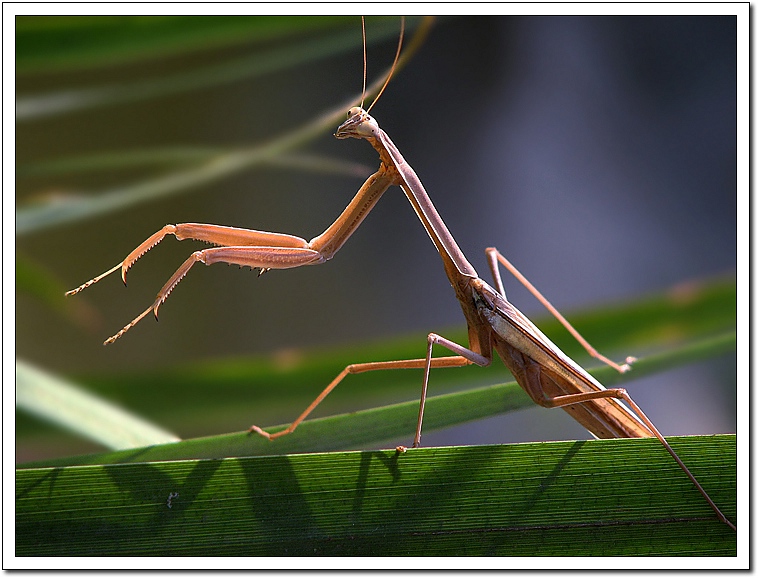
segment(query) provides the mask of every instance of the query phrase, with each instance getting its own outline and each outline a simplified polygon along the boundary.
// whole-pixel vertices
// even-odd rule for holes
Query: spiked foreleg
[[[121,268],[122,280],[126,285],[126,274],[138,259],[162,241],[166,235],[173,235],[179,240],[189,239],[202,241],[223,247],[244,246],[295,248],[308,248],[309,244],[305,239],[291,235],[208,224],[188,223],[168,224],[152,235],[132,251],[123,261],[104,273],[88,281],[75,289],[68,291],[65,295],[73,295],[101,280]]]
[[[195,263],[201,262],[207,265],[221,262],[265,270],[270,269],[284,269],[324,262],[322,256],[316,251],[309,249],[281,247],[218,247],[194,252],[176,271],[159,292],[153,304],[117,333],[106,340],[104,344],[111,344],[135,325],[152,310],[157,320],[159,307],[168,297],[175,287],[186,275]]]
[[[396,183],[397,173],[383,166],[367,180],[339,217],[321,234],[310,241],[291,235],[208,224],[188,223],[165,226],[138,246],[120,263],[106,272],[90,280],[67,294],[73,295],[120,269],[125,284],[127,271],[144,254],[163,240],[166,235],[174,235],[178,240],[191,239],[208,242],[220,247],[195,252],[187,259],[162,288],[152,305],[115,335],[106,340],[106,344],[112,343],[142,319],[152,310],[156,317],[160,306],[176,285],[196,262],[202,262],[208,265],[219,262],[257,268],[261,270],[294,268],[304,265],[319,264],[331,259],[357,228],[389,186]]]

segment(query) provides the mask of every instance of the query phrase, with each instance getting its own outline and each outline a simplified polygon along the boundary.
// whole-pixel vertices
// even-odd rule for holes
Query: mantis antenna
[[[395,57],[389,73],[381,89],[370,106],[366,109],[366,113],[368,114],[384,91],[388,84],[395,70],[401,51],[405,26],[405,18],[401,16],[401,27],[399,39]],[[364,92],[365,90],[366,67],[365,42],[365,25],[364,27]]]
[[[365,17],[361,15],[362,31],[363,60],[363,79],[362,92],[361,103],[360,107],[363,108],[364,104],[366,89],[367,65],[366,33],[365,32]]]

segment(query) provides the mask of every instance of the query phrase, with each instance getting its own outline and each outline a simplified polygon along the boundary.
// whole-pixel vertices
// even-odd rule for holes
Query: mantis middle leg
[[[255,425],[251,426],[248,431],[257,433],[271,440],[292,433],[298,426],[347,375],[382,370],[424,368],[424,375],[416,432],[413,443],[413,447],[419,447],[430,369],[434,367],[459,367],[474,364],[485,367],[491,363],[491,349],[488,356],[464,347],[434,333],[430,333],[427,338],[427,354],[425,358],[353,364],[346,366],[290,426],[283,430],[272,434]],[[458,355],[452,356],[432,358],[432,349],[435,344],[440,344]]]

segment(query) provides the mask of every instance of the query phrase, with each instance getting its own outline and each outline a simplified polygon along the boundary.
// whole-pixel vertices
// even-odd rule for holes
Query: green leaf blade
[[[405,452],[373,451],[56,469],[18,470],[17,475],[17,555],[547,555],[735,555],[736,534],[721,522],[656,440],[605,440],[594,441],[418,449]],[[672,438],[671,443],[731,519],[736,513],[735,436]]]

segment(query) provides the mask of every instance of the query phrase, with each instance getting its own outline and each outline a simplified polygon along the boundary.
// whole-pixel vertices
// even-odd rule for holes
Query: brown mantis
[[[625,364],[617,364],[594,350],[559,313],[516,269],[496,248],[486,248],[487,261],[494,280],[494,287],[482,280],[466,258],[433,205],[418,177],[389,137],[368,114],[373,104],[367,109],[352,107],[334,135],[339,139],[352,138],[367,140],[380,156],[380,167],[363,185],[339,217],[320,235],[308,241],[292,235],[198,223],[167,225],[143,242],[118,265],[67,294],[74,294],[120,269],[125,283],[127,271],[138,259],[169,234],[180,240],[191,239],[209,242],[216,247],[196,251],[182,264],[161,289],[152,305],[104,343],[111,344],[152,311],[156,317],[160,306],[193,266],[199,262],[209,265],[220,262],[257,268],[262,272],[324,263],[332,258],[359,226],[387,189],[396,184],[402,189],[441,257],[445,271],[461,307],[468,326],[468,346],[463,346],[434,333],[428,334],[425,358],[353,364],[345,367],[288,428],[272,434],[254,425],[249,430],[272,440],[291,433],[347,375],[379,370],[416,368],[424,370],[418,417],[413,447],[420,445],[424,408],[431,368],[472,365],[489,366],[495,350],[521,386],[535,403],[544,407],[560,407],[598,438],[657,438],[696,487],[723,523],[736,530],[649,419],[622,388],[606,389],[559,349],[524,315],[507,300],[499,269],[501,264],[530,290],[593,356],[621,372],[627,371],[634,359],[628,357]],[[441,345],[455,355],[432,357],[434,345]],[[399,58],[403,33],[394,61]]]

